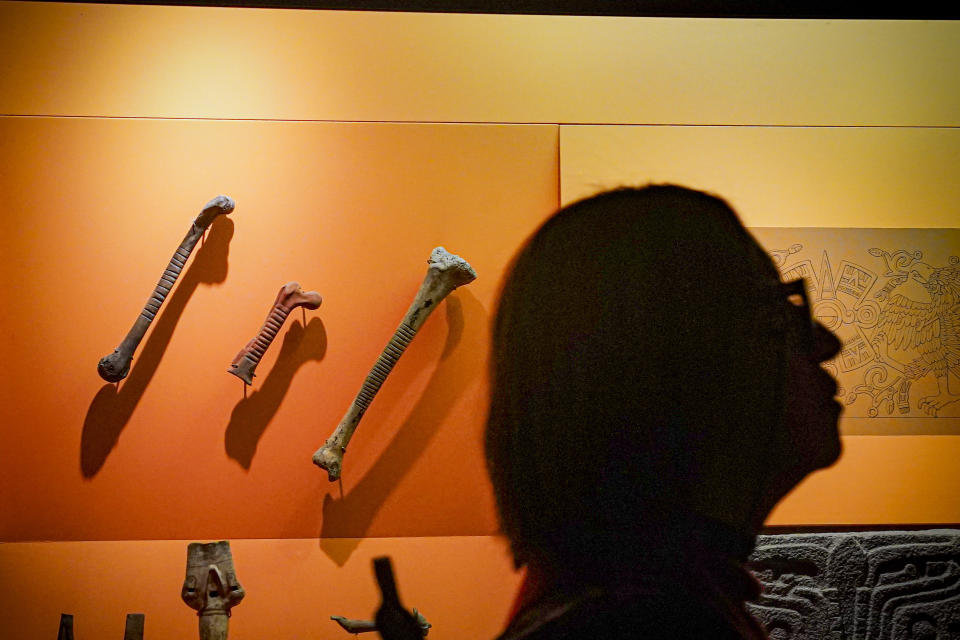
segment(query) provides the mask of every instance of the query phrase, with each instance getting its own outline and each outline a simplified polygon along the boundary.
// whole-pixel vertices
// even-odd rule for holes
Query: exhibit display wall
[[[0,638],[52,638],[61,612],[74,614],[77,639],[120,636],[125,613],[145,612],[145,639],[194,638],[197,616],[180,599],[187,542],[228,539],[246,598],[233,610],[230,638],[337,638],[346,634],[328,616],[370,618],[378,603],[370,558],[392,555],[403,602],[427,615],[435,638],[492,638],[502,626],[519,580],[497,528],[482,452],[488,334],[500,280],[516,248],[557,206],[606,186],[669,180],[727,196],[749,227],[957,228],[960,163],[960,24],[933,22],[772,21],[452,15],[0,2],[0,222],[6,259],[0,271],[1,354],[7,371],[0,389]],[[835,467],[813,475],[774,512],[771,525],[861,527],[960,523],[960,430],[948,410],[919,432],[894,425],[885,436],[845,430],[845,456]],[[468,260],[479,278],[453,292],[427,321],[386,380],[350,444],[340,481],[331,483],[309,458],[333,431],[412,301],[436,245]],[[139,345],[127,378],[113,385],[97,376],[97,361],[115,348],[133,323],[194,217],[217,194],[230,195],[237,207],[211,224]],[[324,297],[318,310],[294,309],[263,357],[251,387],[226,372],[234,356],[258,332],[281,286],[292,280]]]

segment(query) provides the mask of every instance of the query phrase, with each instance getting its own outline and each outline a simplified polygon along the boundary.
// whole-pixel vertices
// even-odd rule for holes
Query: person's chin
[[[828,421],[829,427],[824,430],[826,435],[823,440],[823,444],[816,462],[816,468],[825,468],[831,466],[838,461],[842,453],[842,442],[839,430],[839,419],[844,407],[839,401],[832,399],[830,403],[832,416]]]
[[[824,448],[824,452],[819,461],[818,468],[826,468],[831,466],[838,461],[842,454],[842,442],[837,434],[836,438],[831,441],[830,446]]]

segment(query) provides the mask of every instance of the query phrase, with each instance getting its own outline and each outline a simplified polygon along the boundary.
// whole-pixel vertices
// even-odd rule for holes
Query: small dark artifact
[[[141,613],[130,613],[126,617],[124,640],[143,640],[144,630],[145,615]]]
[[[404,608],[400,602],[394,578],[390,557],[378,557],[373,560],[375,576],[381,592],[381,605],[375,614],[375,625],[383,640],[422,640],[430,626],[425,629],[417,618]]]
[[[73,614],[61,614],[57,640],[74,640],[73,625]]]
[[[318,309],[323,299],[316,291],[304,292],[297,282],[289,282],[281,288],[265,321],[257,335],[236,355],[227,371],[243,380],[248,385],[252,385],[255,370],[260,360],[280,330],[290,312],[296,307],[301,306],[311,310]]]
[[[230,546],[228,540],[210,543],[192,543],[188,546],[186,572],[181,597],[188,606],[198,611],[200,640],[226,640],[232,607],[239,603],[245,595],[245,591],[236,578]]]
[[[141,341],[168,294],[173,287],[192,251],[204,232],[218,215],[227,214],[233,211],[235,204],[232,199],[224,195],[220,195],[208,202],[194,220],[180,245],[175,252],[154,290],[128,334],[114,351],[100,360],[98,366],[98,374],[107,382],[118,382],[128,375],[134,352]]]
[[[429,256],[427,274],[414,300],[390,341],[378,358],[344,417],[324,445],[313,454],[313,463],[327,471],[329,481],[334,482],[340,477],[343,457],[347,446],[362,417],[388,375],[418,331],[432,312],[453,290],[476,279],[477,275],[473,268],[461,257],[449,253],[442,247],[436,247]]]
[[[374,631],[378,631],[378,627],[374,621],[350,619],[340,616],[331,616],[331,620],[335,621],[346,631],[353,634],[357,634]],[[412,614],[416,622],[420,627],[422,636],[426,637],[432,625],[427,620],[415,607]]]

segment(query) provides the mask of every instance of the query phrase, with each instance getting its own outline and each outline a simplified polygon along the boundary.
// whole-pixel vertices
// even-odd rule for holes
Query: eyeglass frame
[[[798,322],[802,344],[812,349],[813,345],[816,321],[812,313],[805,279],[801,277],[791,281],[779,283],[778,289],[779,293],[797,313],[803,312],[803,322]]]

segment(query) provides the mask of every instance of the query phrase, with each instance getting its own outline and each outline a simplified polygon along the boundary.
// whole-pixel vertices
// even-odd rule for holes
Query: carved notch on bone
[[[118,382],[128,375],[134,353],[164,301],[177,280],[194,248],[204,232],[218,215],[231,213],[236,205],[232,199],[224,195],[219,195],[208,202],[193,221],[186,235],[170,260],[163,274],[133,326],[118,347],[110,354],[102,358],[98,364],[98,373],[107,382]]]
[[[255,370],[263,355],[276,337],[290,312],[295,308],[300,306],[312,310],[318,309],[322,302],[322,298],[316,291],[304,292],[296,281],[287,283],[281,288],[265,321],[257,335],[236,355],[227,371],[243,380],[248,385],[252,385]]]
[[[476,279],[477,274],[466,260],[448,252],[442,247],[435,247],[428,260],[428,270],[419,290],[396,331],[367,376],[360,390],[334,432],[313,455],[313,463],[327,471],[329,480],[333,482],[341,476],[342,459],[351,438],[367,409],[394,366],[427,318],[453,290]]]

